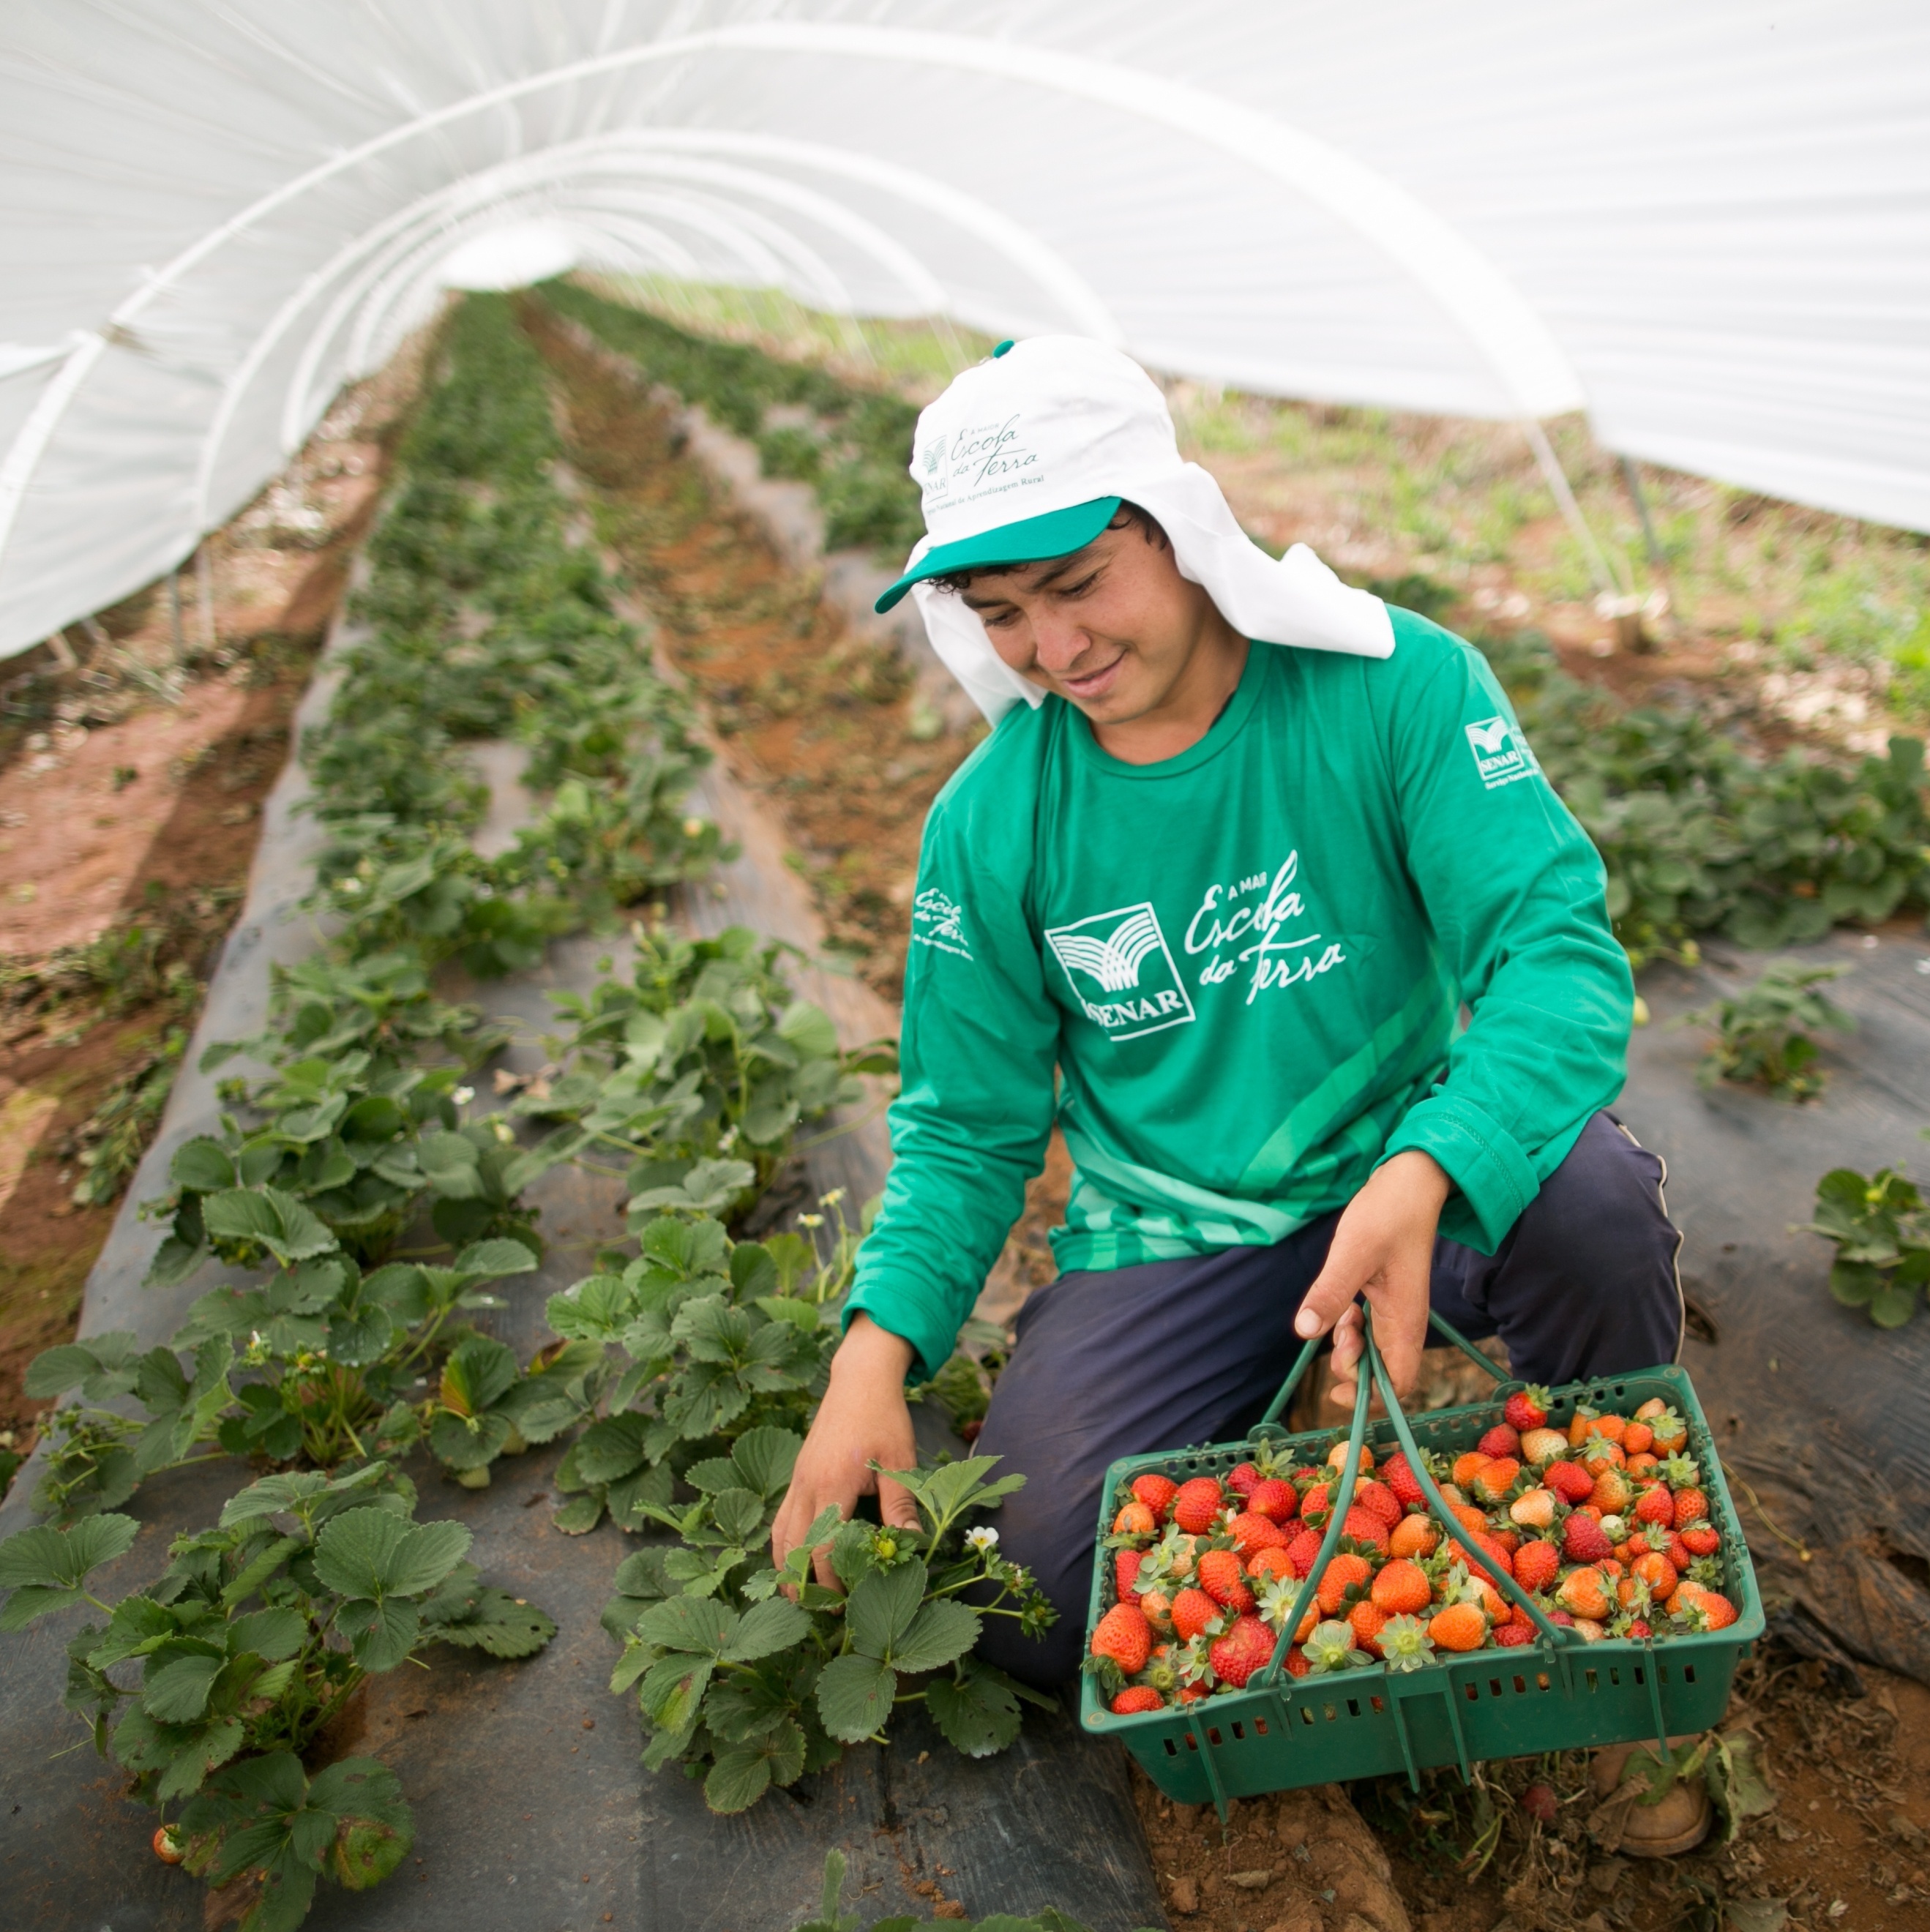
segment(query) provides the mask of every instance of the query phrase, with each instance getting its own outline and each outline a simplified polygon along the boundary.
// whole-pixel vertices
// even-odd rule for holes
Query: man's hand
[[[920,1523],[915,1502],[904,1487],[875,1474],[868,1466],[872,1460],[888,1468],[914,1468],[917,1449],[902,1382],[914,1355],[910,1343],[878,1327],[863,1312],[855,1316],[833,1360],[827,1390],[800,1452],[789,1487],[773,1526],[773,1562],[780,1569],[825,1506],[835,1504],[842,1519],[851,1518],[859,1496],[876,1491],[885,1525],[916,1530]],[[817,1581],[827,1588],[839,1588],[826,1544],[813,1552]]]
[[[1345,1209],[1337,1226],[1325,1266],[1307,1292],[1295,1322],[1296,1333],[1307,1339],[1334,1329],[1332,1400],[1351,1406],[1363,1351],[1361,1316],[1355,1298],[1363,1292],[1374,1312],[1376,1339],[1397,1395],[1406,1395],[1418,1377],[1427,1334],[1432,1256],[1439,1214],[1452,1184],[1431,1156],[1415,1149],[1397,1154],[1379,1167]]]

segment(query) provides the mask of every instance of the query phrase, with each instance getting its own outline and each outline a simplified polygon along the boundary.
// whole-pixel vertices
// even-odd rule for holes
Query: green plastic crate
[[[1761,1601],[1746,1544],[1702,1409],[1686,1372],[1667,1365],[1569,1384],[1552,1394],[1549,1426],[1565,1426],[1578,1405],[1625,1414],[1656,1396],[1682,1414],[1722,1543],[1726,1594],[1737,1608],[1736,1622],[1717,1633],[1588,1642],[1574,1630],[1550,1626],[1535,1645],[1437,1657],[1417,1670],[1393,1672],[1383,1665],[1298,1679],[1283,1671],[1284,1637],[1271,1665],[1238,1691],[1221,1691],[1191,1706],[1117,1716],[1091,1676],[1083,1680],[1081,1719],[1090,1733],[1118,1736],[1164,1794],[1181,1803],[1214,1802],[1223,1816],[1228,1800],[1319,1784],[1404,1772],[1418,1787],[1420,1770],[1495,1759],[1703,1732],[1721,1720],[1736,1665],[1764,1628]],[[1360,1442],[1391,1454],[1405,1432],[1421,1447],[1452,1455],[1472,1448],[1514,1383],[1436,1316],[1436,1325],[1497,1379],[1487,1402],[1400,1419],[1370,1330],[1367,1360],[1390,1415],[1371,1424],[1366,1418],[1370,1374],[1361,1374],[1341,1490],[1319,1556],[1285,1628],[1295,1630],[1337,1539],[1356,1475]],[[1310,1342],[1261,1424],[1242,1442],[1123,1458],[1107,1472],[1087,1634],[1116,1600],[1113,1567],[1105,1550],[1118,1483],[1149,1471],[1172,1477],[1224,1476],[1264,1438],[1304,1451],[1297,1461],[1323,1461],[1335,1430],[1291,1436],[1274,1424],[1317,1346]],[[1421,1475],[1438,1514],[1445,1514],[1433,1483]]]

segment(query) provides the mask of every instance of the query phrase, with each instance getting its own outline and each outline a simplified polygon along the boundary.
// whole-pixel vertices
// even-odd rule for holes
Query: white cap
[[[1203,586],[1227,622],[1254,641],[1385,658],[1394,647],[1391,620],[1379,599],[1345,585],[1303,544],[1274,560],[1241,530],[1214,477],[1181,458],[1170,416],[1159,388],[1131,358],[1094,340],[1056,335],[1003,345],[993,357],[961,374],[919,417],[910,472],[920,486],[927,532],[878,606],[887,609],[908,592],[915,597],[935,651],[992,722],[1020,698],[1036,706],[1045,694],[1002,663],[978,618],[959,598],[924,580],[961,570],[1038,560],[1079,549],[1104,528],[1121,500],[1146,509],[1167,533],[1181,575]]]

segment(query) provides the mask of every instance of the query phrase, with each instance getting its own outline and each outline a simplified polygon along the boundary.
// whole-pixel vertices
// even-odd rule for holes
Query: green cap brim
[[[1085,547],[1104,530],[1120,507],[1121,498],[1109,496],[1017,522],[934,548],[878,597],[874,608],[881,614],[893,608],[916,583],[965,571],[1006,568],[1061,557]]]

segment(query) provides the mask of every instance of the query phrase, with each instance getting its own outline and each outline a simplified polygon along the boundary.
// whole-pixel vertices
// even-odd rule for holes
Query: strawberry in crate
[[[1551,1622],[1589,1641],[1656,1639],[1721,1630],[1736,1620],[1717,1529],[1682,1418],[1658,1398],[1625,1416],[1579,1407],[1565,1428],[1552,1426],[1546,1390],[1517,1390],[1458,1454],[1421,1452],[1421,1471],[1402,1452],[1363,1448],[1334,1548],[1322,1568],[1283,1662],[1292,1678],[1380,1667],[1407,1672],[1453,1655],[1538,1642],[1535,1618],[1503,1588],[1504,1578]],[[1264,1442],[1223,1478],[1142,1473],[1120,1486],[1109,1536],[1112,1585],[1086,1660],[1116,1714],[1147,1712],[1244,1688],[1270,1661],[1341,1504],[1344,1438],[1316,1466],[1295,1466],[1286,1445]],[[1430,1508],[1425,1474],[1460,1537]]]

